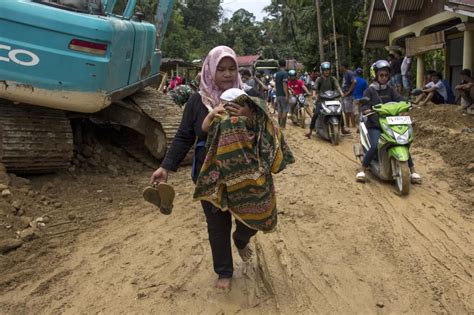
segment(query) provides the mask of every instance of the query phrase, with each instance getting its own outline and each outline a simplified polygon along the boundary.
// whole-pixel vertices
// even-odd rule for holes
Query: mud
[[[12,177],[9,188],[13,197],[25,204],[26,215],[34,217],[50,214],[50,221],[41,228],[42,235],[5,254],[0,255],[0,314],[16,314],[103,313],[107,314],[188,313],[221,314],[304,314],[327,313],[354,314],[434,313],[472,314],[474,310],[474,233],[472,179],[469,174],[473,134],[461,130],[472,125],[471,119],[452,127],[444,125],[436,108],[429,113],[412,111],[418,137],[412,149],[417,168],[424,178],[422,186],[413,186],[409,196],[403,198],[397,195],[392,184],[381,182],[370,175],[367,184],[355,184],[354,177],[358,165],[351,151],[357,135],[345,136],[337,147],[318,139],[305,140],[303,129],[291,126],[285,132],[298,162],[275,177],[279,211],[279,227],[275,233],[257,235],[251,243],[256,252],[250,263],[243,263],[234,250],[235,275],[230,293],[219,293],[212,287],[216,277],[213,271],[204,215],[198,203],[192,201],[193,187],[188,166],[171,175],[170,182],[176,187],[177,195],[173,213],[167,217],[141,199],[141,191],[147,184],[151,170],[134,168],[135,162],[124,155],[111,153],[116,162],[108,162],[103,153],[97,166],[81,162],[73,173],[26,178]],[[11,209],[11,200],[1,198],[0,238],[14,238],[19,219]],[[117,173],[108,168],[108,164],[120,165]],[[441,142],[436,139],[446,131],[449,137]],[[470,148],[456,146],[464,140]],[[43,195],[49,203],[45,206],[41,200]]]
[[[474,117],[471,115],[463,115],[459,106],[449,105],[441,105],[429,104],[423,107],[419,107],[410,112],[410,114],[414,120],[414,126],[416,139],[414,143],[414,151],[416,152],[418,148],[431,150],[438,154],[447,165],[438,167],[435,174],[437,178],[445,180],[449,182],[453,193],[458,196],[468,205],[465,210],[468,214],[472,214],[474,210],[474,205],[471,198],[466,199],[463,197],[472,195],[474,191]],[[432,156],[430,152],[423,155],[430,160]]]

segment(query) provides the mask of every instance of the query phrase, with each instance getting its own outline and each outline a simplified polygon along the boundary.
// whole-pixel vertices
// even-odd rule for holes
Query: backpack
[[[445,100],[447,104],[454,104],[455,102],[455,96],[450,85],[449,84],[447,80],[441,80],[445,87],[447,91],[447,100]]]

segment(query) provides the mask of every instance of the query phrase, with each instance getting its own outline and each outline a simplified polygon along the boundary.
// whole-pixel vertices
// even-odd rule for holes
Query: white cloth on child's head
[[[236,88],[230,88],[222,93],[220,97],[221,100],[229,102],[234,100],[242,95],[246,95],[248,94],[244,91],[240,89]]]

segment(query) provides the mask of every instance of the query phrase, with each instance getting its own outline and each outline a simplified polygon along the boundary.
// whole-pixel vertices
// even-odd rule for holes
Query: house
[[[200,65],[198,64],[187,62],[182,59],[178,58],[162,58],[160,69],[161,73],[166,73],[166,78],[170,78],[176,75],[179,75],[184,78],[188,81],[195,78],[200,69]]]
[[[369,12],[369,17],[364,39],[364,48],[372,48],[390,46],[397,46],[405,48],[406,55],[416,57],[416,87],[421,87],[423,80],[424,66],[423,55],[430,50],[443,49],[445,54],[444,77],[451,82],[457,81],[460,70],[466,68],[473,70],[474,62],[474,0],[372,0]]]
[[[251,70],[249,71],[253,71],[255,63],[257,60],[261,59],[261,55],[248,55],[246,56],[237,56],[237,61],[239,69],[243,69],[245,68]]]

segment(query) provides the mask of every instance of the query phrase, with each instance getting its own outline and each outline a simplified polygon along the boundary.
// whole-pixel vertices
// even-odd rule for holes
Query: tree
[[[223,44],[233,47],[238,55],[246,55],[255,54],[262,49],[261,31],[259,26],[255,21],[255,16],[244,9],[238,9],[230,19],[225,19],[221,26],[221,32],[223,36]]]

